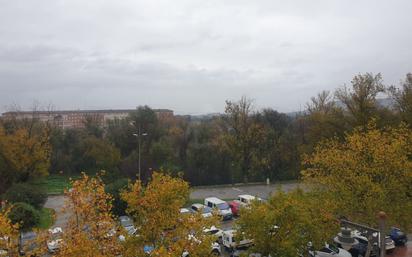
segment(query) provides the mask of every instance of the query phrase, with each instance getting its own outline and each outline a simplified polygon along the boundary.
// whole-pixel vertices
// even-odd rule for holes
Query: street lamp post
[[[141,182],[141,138],[142,136],[146,136],[149,134],[145,133],[141,133],[141,126],[139,125],[138,129],[138,133],[133,133],[133,136],[137,137],[138,141],[138,178]]]

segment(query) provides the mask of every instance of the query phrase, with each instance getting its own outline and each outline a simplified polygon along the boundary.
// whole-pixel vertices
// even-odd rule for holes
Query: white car
[[[9,256],[8,251],[9,250],[4,249],[0,249],[0,255],[1,257],[5,256],[3,257],[8,257]]]
[[[211,256],[220,256],[221,254],[221,248],[219,243],[215,242],[213,242],[211,246]],[[195,237],[196,236],[190,235],[189,235],[188,238],[199,244],[202,242]],[[188,257],[190,256],[189,252],[185,250],[182,254],[181,257]]]
[[[394,250],[395,248],[395,243],[389,236],[385,236],[385,248],[386,252],[390,252]],[[352,234],[356,239],[361,240],[367,244],[368,243],[368,239],[359,231],[358,230],[354,230],[353,229]],[[372,235],[375,237],[378,236],[378,240],[380,240],[380,233]]]
[[[128,216],[120,216],[119,219],[119,221],[122,227],[126,230],[129,235],[133,235],[136,234],[137,230],[134,225],[133,220]]]
[[[50,253],[54,253],[59,250],[61,245],[63,241],[62,237],[63,235],[63,231],[61,227],[56,227],[48,230],[49,234],[49,240],[47,240],[47,248],[49,252]]]
[[[224,231],[214,226],[211,227],[203,230],[203,232],[207,234],[214,235],[217,239],[217,241],[221,243],[223,239],[223,233]]]
[[[191,214],[192,212],[190,209],[186,208],[180,208],[180,214]]]
[[[222,243],[224,247],[230,251],[232,251],[235,249],[244,247],[248,247],[253,245],[253,240],[249,239],[241,238],[240,241],[237,241],[236,237],[235,239],[236,231],[237,230],[232,230],[234,229],[230,230],[227,230],[223,232]]]
[[[309,251],[310,256],[313,257],[352,257],[352,255],[347,251],[341,248],[339,248],[333,245],[328,244],[324,244],[326,245],[322,249],[315,251]]]
[[[212,209],[209,207],[199,203],[194,203],[196,204],[192,204],[191,209],[195,212],[201,213],[201,215],[205,218],[212,217]]]
[[[9,255],[9,250],[8,250],[10,246],[10,238],[6,236],[2,237],[0,237],[0,256],[3,257],[8,257]]]
[[[233,218],[233,214],[230,207],[227,202],[215,197],[207,197],[209,198],[205,198],[204,202],[206,206],[217,209],[219,214],[222,218],[224,220],[228,220]]]
[[[256,201],[261,201],[262,199],[258,197],[251,195],[246,194],[242,195],[238,195],[238,199],[237,200],[242,206],[246,206],[250,205],[253,201],[258,200]]]

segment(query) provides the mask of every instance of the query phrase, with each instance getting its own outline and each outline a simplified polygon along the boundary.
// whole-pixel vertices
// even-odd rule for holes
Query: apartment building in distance
[[[25,119],[37,119],[44,122],[49,122],[64,129],[75,128],[84,128],[86,119],[91,119],[98,124],[103,127],[107,125],[108,121],[116,119],[121,119],[127,117],[132,112],[137,110],[135,109],[118,109],[116,110],[74,110],[52,111],[16,111],[6,112],[2,114],[1,118],[5,120],[12,119],[22,120]],[[173,111],[168,109],[152,109],[160,120],[171,118],[174,116]]]

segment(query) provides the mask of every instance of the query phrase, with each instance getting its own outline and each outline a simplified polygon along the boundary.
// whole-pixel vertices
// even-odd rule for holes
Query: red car
[[[230,202],[229,201],[229,205],[231,209],[233,216],[239,216],[240,206],[240,202],[238,200],[234,200]]]

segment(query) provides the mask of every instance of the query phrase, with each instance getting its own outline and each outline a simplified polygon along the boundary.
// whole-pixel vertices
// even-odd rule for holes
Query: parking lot
[[[278,183],[267,185],[263,184],[255,185],[234,185],[210,187],[198,187],[193,188],[190,197],[192,199],[202,199],[213,196],[223,199],[234,199],[240,194],[248,194],[257,196],[261,198],[267,199],[271,193],[281,189],[283,191],[287,192],[297,188],[302,185],[296,182],[285,182],[283,183]]]
[[[214,196],[223,199],[234,199],[240,194],[249,194],[258,196],[262,198],[268,198],[271,193],[279,189],[285,191],[289,191],[299,187],[299,183],[292,182],[290,183],[263,185],[232,186],[201,188],[194,188],[191,194],[191,199],[203,199],[207,197]],[[67,222],[68,215],[63,212],[65,197],[61,195],[49,196],[45,205],[45,207],[55,209],[56,213],[56,217],[55,226],[59,226],[64,227]],[[412,244],[410,240],[407,245],[403,247],[397,247],[393,253],[387,256],[396,257],[412,257]],[[234,220],[221,222],[221,229],[226,230],[232,228]],[[223,256],[230,256],[223,250]],[[411,239],[412,235],[409,235],[409,239]]]

